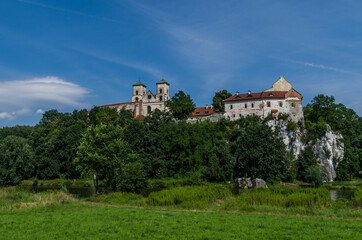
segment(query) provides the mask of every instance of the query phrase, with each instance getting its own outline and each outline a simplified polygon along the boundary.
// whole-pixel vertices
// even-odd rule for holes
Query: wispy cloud
[[[152,24],[156,26],[156,28],[165,33],[169,40],[165,47],[169,47],[173,51],[197,74],[204,84],[203,90],[210,90],[209,87],[213,88],[222,86],[226,82],[232,79],[233,74],[239,69],[245,52],[240,51],[240,44],[236,45],[220,32],[223,32],[223,26],[215,26],[220,25],[219,22],[189,23],[180,20],[177,15],[171,15],[161,10],[146,4],[136,3],[132,2],[137,10],[150,19]]]
[[[145,72],[153,76],[157,79],[161,78],[163,76],[167,74],[156,68],[144,63],[140,62],[133,61],[129,59],[123,59],[119,57],[115,57],[107,55],[103,53],[93,52],[88,50],[84,50],[79,48],[70,48],[73,50],[86,55],[93,57],[97,59],[115,64],[122,66],[131,68]]]
[[[39,2],[27,0],[18,0],[16,1],[40,7],[54,10],[64,12],[81,16],[88,17],[104,21],[109,22],[111,22],[121,24],[126,24],[123,22],[115,19],[99,16],[90,14],[79,11],[74,10],[66,8],[56,7],[51,5],[45,4]]]
[[[312,63],[299,61],[292,60],[288,60],[291,62],[306,66],[316,68],[332,71],[336,72],[352,74],[359,74],[357,73],[343,69],[334,67],[328,66],[325,65]]]
[[[86,107],[87,105],[81,101],[90,91],[76,84],[69,82],[57,77],[49,76],[50,77],[36,78],[28,80],[4,81],[0,83],[0,119],[13,120],[18,116],[25,115],[31,115],[35,113],[38,114],[44,111],[40,108],[59,107]]]

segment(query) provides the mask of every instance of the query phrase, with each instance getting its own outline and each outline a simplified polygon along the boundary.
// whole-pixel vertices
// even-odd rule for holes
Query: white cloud
[[[34,113],[37,114],[43,114],[44,112],[44,110],[40,109],[39,109]]]
[[[2,112],[0,114],[0,119],[11,120],[15,119],[14,113]]]
[[[80,100],[89,93],[89,90],[78,85],[53,76],[49,76],[42,78],[36,78],[28,80],[4,81],[0,83],[0,110],[4,112],[0,112],[0,119],[14,120],[17,116],[26,115],[39,114],[43,112],[42,108],[82,107],[86,107],[86,105]]]

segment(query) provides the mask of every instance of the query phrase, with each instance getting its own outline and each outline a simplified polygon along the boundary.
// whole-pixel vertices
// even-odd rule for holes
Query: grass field
[[[146,197],[138,194],[117,192],[90,198],[77,198],[62,191],[32,192],[23,188],[11,187],[0,189],[0,239],[181,239],[362,239],[362,214],[361,205],[362,189],[356,190],[354,201],[332,201],[328,199],[326,189],[297,189],[289,190],[285,188],[277,187],[246,192],[239,196],[233,195],[228,188],[218,185],[177,187],[153,193]]]
[[[28,209],[8,211],[0,210],[0,239],[329,239],[362,239],[362,222],[358,220],[311,217],[281,216],[253,214],[242,214],[170,211],[122,208],[87,204],[74,203],[65,205],[51,205]]]

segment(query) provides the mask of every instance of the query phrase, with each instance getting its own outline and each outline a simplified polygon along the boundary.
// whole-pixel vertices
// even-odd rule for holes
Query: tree
[[[195,107],[195,105],[193,101],[190,96],[191,95],[187,95],[182,91],[180,91],[174,95],[167,103],[167,107],[169,108],[172,113],[173,117],[179,120],[187,119],[190,114],[194,111]]]
[[[95,186],[98,192],[99,180],[103,181],[105,187],[114,190],[116,190],[121,181],[123,176],[120,174],[124,165],[138,161],[138,155],[134,152],[132,150],[127,142],[123,140],[123,129],[117,126],[101,124],[103,125],[89,127],[83,137],[81,143],[78,148],[77,157],[74,161],[78,168],[82,173],[83,176],[95,175],[96,177]]]
[[[239,136],[236,141],[236,150],[235,154],[236,158],[235,171],[234,177],[243,177],[260,178],[271,182],[278,181],[285,176],[287,169],[286,169],[288,158],[286,148],[280,136],[269,127],[260,123],[255,123],[249,122],[248,127],[238,132]]]
[[[326,96],[321,94],[315,97],[312,101],[312,103],[307,105],[304,111],[306,129],[310,128],[316,132],[318,136],[326,129],[323,123],[324,121],[331,126],[332,130],[340,132],[343,136],[343,140],[345,148],[345,153],[344,158],[338,166],[336,171],[337,179],[342,180],[347,180],[354,176],[358,176],[362,169],[362,127],[362,118],[357,115],[355,111],[346,107],[342,104],[335,103],[335,98],[332,96]]]
[[[220,111],[223,112],[225,111],[225,108],[223,100],[224,100],[232,96],[232,94],[227,91],[225,89],[218,92],[216,92],[213,98],[213,105],[215,109]]]
[[[13,136],[11,135],[0,141],[0,177],[5,185],[17,185],[24,179],[32,177],[34,170],[34,164],[33,159],[34,155],[30,146],[27,140],[21,137]]]
[[[310,173],[315,173],[316,171],[315,169],[311,170],[311,168],[316,167],[318,162],[317,161],[317,157],[313,150],[314,149],[310,146],[308,146],[302,151],[298,158],[296,163],[297,173],[297,178],[298,180],[307,181],[306,176],[308,171]]]

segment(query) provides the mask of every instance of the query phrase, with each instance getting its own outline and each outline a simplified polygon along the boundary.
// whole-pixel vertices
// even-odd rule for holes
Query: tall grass
[[[71,203],[77,201],[72,196],[61,191],[50,191],[38,193],[29,192],[16,187],[9,187],[0,189],[0,210],[10,210],[17,209],[30,208],[49,205],[52,204],[64,204]]]
[[[144,200],[143,196],[135,193],[115,192],[112,193],[103,195],[101,195],[97,196],[96,201],[98,202],[110,204],[126,205],[139,206],[143,205],[144,201]]]
[[[266,206],[280,208],[292,208],[305,207],[309,208],[313,207],[318,208],[331,206],[332,202],[329,198],[329,193],[327,189],[321,188],[316,189],[312,188],[304,189],[288,189],[280,187],[272,187],[268,189],[256,189],[249,191],[245,191],[239,196],[229,200],[223,207],[224,210],[241,209],[249,209],[246,207],[255,207]]]
[[[177,206],[183,208],[193,209],[198,208],[204,208],[212,204],[219,205],[228,198],[232,196],[231,192],[227,187],[219,185],[207,185],[203,186],[193,186],[177,187],[170,189],[163,190],[159,192],[154,192],[149,195],[145,203],[149,206]]]

